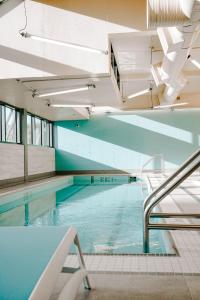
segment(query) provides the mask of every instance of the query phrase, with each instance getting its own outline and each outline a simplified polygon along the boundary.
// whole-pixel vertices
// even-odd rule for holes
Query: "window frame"
[[[15,144],[22,144],[22,109],[19,108],[5,102],[1,101],[0,102],[0,143]],[[7,138],[7,134],[6,129],[7,131],[6,116],[6,108],[12,109],[14,112],[15,125],[15,129],[16,141],[8,141]],[[19,129],[18,131],[18,127],[20,127]],[[4,117],[3,115],[4,113]]]
[[[32,145],[38,147],[43,147],[54,148],[54,145],[53,140],[54,142],[53,133],[53,122],[49,120],[39,116],[35,114],[33,114],[29,112],[27,112],[27,117],[30,116],[31,118],[31,144],[27,144],[30,145]],[[40,144],[34,144],[34,133],[33,135],[35,119],[39,119],[40,120],[41,128],[41,133]],[[43,122],[44,122],[49,125],[48,136],[48,141],[49,141],[48,145],[44,144],[43,137]],[[27,142],[28,140],[28,129],[27,131]],[[52,130],[50,130],[50,126],[52,126]]]

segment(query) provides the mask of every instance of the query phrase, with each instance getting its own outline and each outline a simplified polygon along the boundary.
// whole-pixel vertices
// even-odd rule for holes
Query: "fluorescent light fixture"
[[[190,59],[191,63],[199,69],[200,69],[200,63],[197,61],[193,59]]]
[[[102,114],[111,113],[120,112],[121,110],[117,108],[108,106],[94,106],[92,109],[92,113],[97,114]]]
[[[48,104],[48,106],[58,108],[89,108],[93,106],[94,105],[88,104]]]
[[[184,103],[178,103],[166,105],[155,106],[152,108],[159,109],[164,108],[168,108],[182,106],[189,104],[186,102],[182,102]]]
[[[66,42],[52,39],[43,37],[38,35],[34,35],[26,32],[25,31],[21,31],[20,33],[22,37],[26,38],[30,38],[34,40],[45,42],[61,46],[69,47],[71,48],[78,49],[95,53],[101,54],[108,55],[108,51],[106,51],[99,49],[86,46],[69,42]]]
[[[60,95],[64,94],[73,93],[77,92],[84,91],[92,89],[96,87],[95,85],[91,84],[92,85],[83,86],[85,87],[74,88],[66,90],[56,91],[52,92],[42,93],[41,94],[37,92],[37,90],[33,92],[32,96],[34,97],[38,97],[39,98],[52,96],[56,95]]]
[[[126,97],[129,99],[131,99],[135,97],[149,93],[152,89],[153,88],[148,88],[150,89],[146,89],[136,93],[132,94]]]

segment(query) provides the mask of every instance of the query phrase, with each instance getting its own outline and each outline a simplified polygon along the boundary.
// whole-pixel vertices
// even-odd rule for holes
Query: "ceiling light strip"
[[[61,95],[70,93],[74,93],[88,90],[92,89],[96,87],[95,85],[91,84],[92,85],[88,85],[83,87],[76,88],[65,90],[50,92],[44,93],[40,93],[36,90],[37,91],[34,91],[32,96],[35,97],[39,98],[48,97],[56,95]]]
[[[48,38],[43,37],[38,35],[34,35],[27,32],[22,31],[21,33],[20,31],[21,36],[25,38],[30,38],[34,40],[45,42],[56,45],[68,47],[81,50],[87,51],[100,54],[108,55],[108,51],[103,50],[86,46],[81,45],[79,44],[68,42],[61,41]]]
[[[184,103],[178,103],[166,105],[155,106],[152,108],[157,109],[168,108],[182,106],[189,104],[186,102],[182,102]]]
[[[129,99],[135,98],[135,97],[149,93],[152,89],[151,87],[150,89],[146,89],[136,93],[132,94],[126,97]]]
[[[88,108],[93,107],[93,105],[89,104],[49,104],[50,107],[61,108]]]

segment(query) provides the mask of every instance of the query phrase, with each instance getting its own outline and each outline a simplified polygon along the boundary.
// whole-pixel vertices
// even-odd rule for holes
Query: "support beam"
[[[87,108],[73,108],[73,109],[77,115],[78,115],[84,118],[85,119],[89,119],[90,118],[89,111]]]

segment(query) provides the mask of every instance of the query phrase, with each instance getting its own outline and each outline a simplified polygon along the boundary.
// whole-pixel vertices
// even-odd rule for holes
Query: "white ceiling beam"
[[[152,77],[151,72],[146,72],[144,73],[137,73],[125,74],[121,74],[120,77],[121,82],[124,81],[147,81],[152,80]]]
[[[73,109],[75,112],[76,113],[80,116],[84,118],[85,119],[89,119],[90,117],[89,110],[86,108],[73,108]]]

